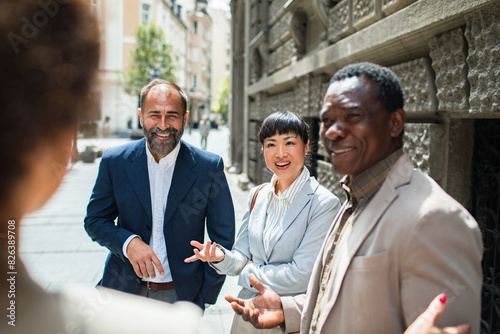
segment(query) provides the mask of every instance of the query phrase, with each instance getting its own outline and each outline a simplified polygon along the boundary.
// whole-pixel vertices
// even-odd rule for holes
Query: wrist
[[[222,259],[218,261],[214,261],[213,263],[218,263],[224,260],[225,256],[225,249],[221,246],[218,244],[216,244],[216,248],[221,251],[223,255],[222,254]]]

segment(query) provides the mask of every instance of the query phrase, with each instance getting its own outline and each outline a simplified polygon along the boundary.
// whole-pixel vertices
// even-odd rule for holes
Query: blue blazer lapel
[[[176,162],[170,189],[168,196],[164,219],[164,223],[167,224],[172,215],[175,211],[190,189],[192,185],[196,180],[196,176],[191,169],[197,165],[190,150],[185,143],[181,139],[180,146],[180,150]]]
[[[131,184],[137,195],[148,217],[148,221],[151,223],[152,219],[149,176],[147,165],[146,146],[145,139],[143,138],[137,142],[130,152],[129,157],[131,163],[127,170],[127,175]]]

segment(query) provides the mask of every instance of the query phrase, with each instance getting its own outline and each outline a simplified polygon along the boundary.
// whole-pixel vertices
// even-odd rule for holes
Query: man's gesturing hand
[[[144,243],[140,238],[136,237],[130,241],[127,247],[127,255],[129,260],[132,265],[137,276],[144,278],[155,278],[156,275],[154,267],[155,265],[161,275],[164,275],[164,270],[159,260],[154,252],[148,244]]]
[[[259,291],[259,295],[249,300],[245,300],[226,295],[225,299],[230,302],[233,309],[237,314],[242,315],[243,319],[251,323],[255,328],[272,328],[284,324],[284,314],[280,296],[273,291],[270,287],[263,284],[258,280],[254,274],[250,274],[249,278],[251,285]]]

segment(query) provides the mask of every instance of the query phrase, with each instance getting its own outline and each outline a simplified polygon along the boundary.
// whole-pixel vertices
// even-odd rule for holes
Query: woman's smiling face
[[[305,144],[300,136],[294,133],[280,134],[276,133],[276,134],[265,139],[263,145],[263,152],[267,167],[280,179],[290,178],[292,181],[299,176],[305,163],[305,157],[309,148],[309,143]]]

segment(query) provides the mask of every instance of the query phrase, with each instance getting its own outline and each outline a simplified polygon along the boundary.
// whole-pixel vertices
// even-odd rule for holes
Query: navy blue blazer
[[[180,300],[191,301],[203,308],[205,303],[214,304],[226,277],[216,273],[208,264],[199,261],[185,264],[184,259],[193,254],[193,248],[190,244],[191,240],[203,241],[205,232],[205,219],[209,238],[230,250],[234,240],[234,209],[221,157],[194,147],[181,140],[179,153],[176,161],[164,219],[164,232],[169,263],[177,295]],[[87,214],[84,221],[85,228],[91,239],[110,250],[100,285],[137,295],[140,281],[122,250],[123,244],[130,235],[135,234],[139,235],[145,243],[149,244],[152,226],[152,213],[145,138],[105,151],[101,161],[97,178],[87,209]]]

